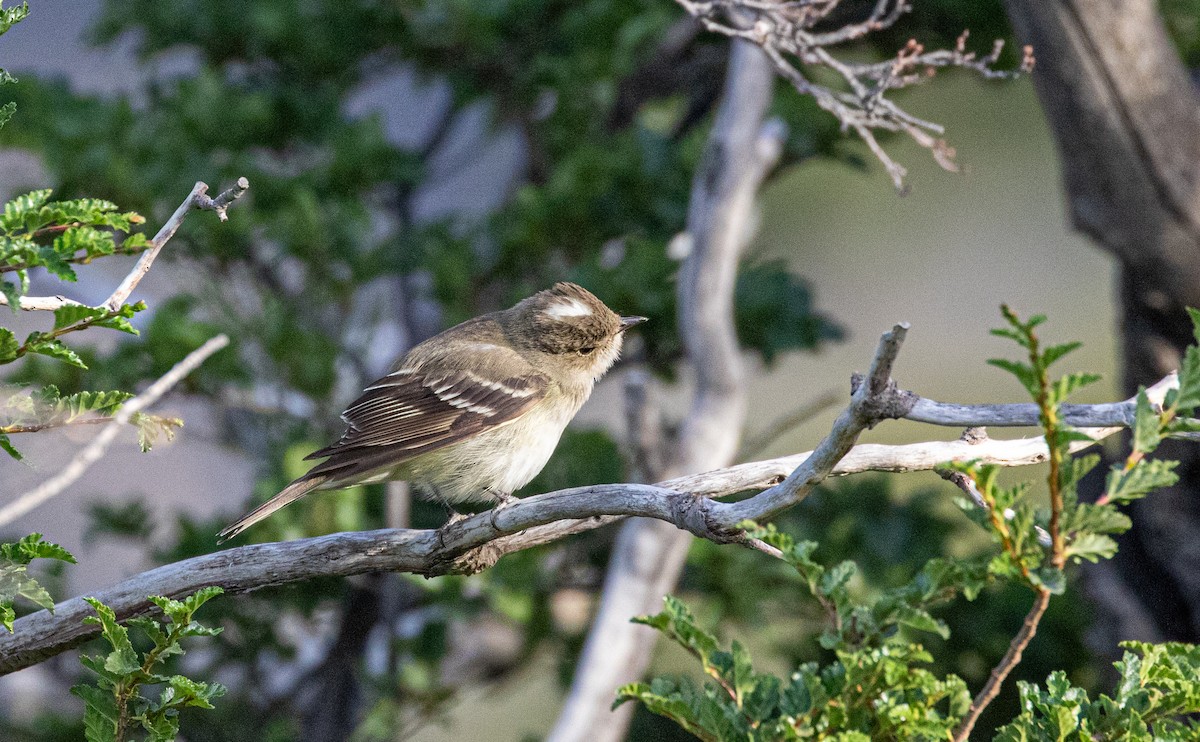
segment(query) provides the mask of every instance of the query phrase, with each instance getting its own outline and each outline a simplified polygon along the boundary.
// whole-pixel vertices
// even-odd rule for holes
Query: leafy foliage
[[[27,271],[40,267],[61,280],[72,282],[78,280],[72,264],[86,264],[99,257],[121,254],[135,254],[149,247],[145,234],[131,231],[145,219],[135,212],[120,212],[115,204],[101,199],[86,198],[63,201],[50,201],[52,190],[44,189],[20,196],[6,203],[0,216],[0,274],[12,274],[16,282],[5,279],[0,287],[12,311],[16,312],[19,299],[28,288]],[[99,325],[136,334],[126,320],[143,307],[108,310],[103,308],[71,307],[56,313],[55,330],[69,327]]]
[[[1091,700],[1086,692],[1072,685],[1061,671],[1049,676],[1044,689],[1036,684],[1021,683],[1022,714],[997,732],[995,742],[1031,742],[1035,740],[1160,742],[1182,742],[1200,737],[1200,724],[1195,717],[1200,710],[1200,646],[1179,643],[1153,644],[1138,642],[1125,642],[1120,645],[1127,650],[1122,660],[1115,663],[1119,678],[1115,693]]]
[[[812,560],[815,542],[797,542],[771,527],[760,529],[749,523],[747,534],[779,548],[811,595],[822,605],[831,619],[821,644],[835,653],[836,660],[827,664],[803,663],[786,680],[754,671],[748,651],[735,640],[730,651],[721,649],[715,637],[697,626],[694,616],[683,604],[668,595],[663,613],[634,620],[659,630],[698,659],[707,675],[716,681],[698,688],[692,681],[659,679],[620,688],[616,704],[636,699],[704,740],[873,739],[930,739],[948,736],[971,702],[965,683],[955,675],[939,678],[924,667],[934,659],[920,644],[909,640],[902,628],[945,636],[948,629],[928,612],[932,606],[945,601],[961,590],[974,595],[983,584],[982,565],[967,569],[946,560],[933,560],[909,583],[862,604],[851,599],[849,585],[856,565],[846,561],[828,568]]]
[[[162,612],[165,622],[144,616],[128,621],[151,641],[151,646],[142,653],[136,649],[126,627],[119,624],[111,608],[94,598],[85,598],[98,614],[84,621],[101,626],[101,635],[111,648],[107,655],[81,656],[81,663],[99,676],[95,685],[76,685],[71,691],[85,703],[84,723],[87,742],[125,742],[140,727],[147,742],[172,742],[179,733],[179,711],[191,707],[212,709],[212,701],[226,693],[223,685],[193,680],[182,675],[162,675],[157,668],[166,658],[184,653],[180,640],[193,636],[216,637],[222,629],[206,627],[193,620],[193,614],[205,603],[223,592],[220,587],[206,587],[180,601],[158,596],[149,597]],[[156,699],[143,695],[144,686],[163,686]]]
[[[1146,459],[1164,437],[1179,429],[1198,405],[1193,391],[1200,382],[1200,349],[1189,347],[1179,377],[1179,390],[1166,395],[1162,409],[1155,409],[1142,389],[1135,408],[1133,446],[1127,460],[1109,473],[1107,493],[1091,504],[1078,501],[1078,482],[1100,462],[1097,455],[1070,458],[1072,445],[1092,440],[1062,423],[1058,408],[1069,395],[1097,377],[1075,373],[1051,381],[1048,368],[1078,347],[1077,342],[1043,347],[1035,331],[1045,317],[1022,321],[1005,306],[1006,327],[993,332],[1011,339],[1027,351],[1027,360],[994,359],[990,363],[1013,374],[1039,406],[1042,426],[1050,447],[1049,507],[1040,506],[1029,498],[1030,485],[999,486],[999,467],[971,462],[946,466],[963,475],[971,497],[958,498],[960,508],[987,532],[998,548],[972,557],[933,558],[907,583],[866,596],[855,586],[856,564],[850,560],[827,566],[815,560],[816,541],[796,541],[776,528],[742,524],[747,536],[774,546],[827,618],[819,643],[833,658],[801,664],[787,679],[755,671],[743,645],[736,641],[726,651],[681,602],[668,596],[664,612],[634,620],[657,629],[696,658],[710,682],[658,678],[619,689],[616,704],[634,700],[702,739],[715,741],[821,739],[853,740],[944,739],[963,733],[969,709],[976,712],[964,681],[952,674],[940,678],[927,668],[935,657],[911,636],[918,631],[949,638],[949,626],[932,611],[961,595],[971,601],[989,584],[1016,583],[1047,596],[1066,590],[1063,568],[1067,563],[1110,558],[1117,550],[1112,536],[1129,528],[1130,522],[1117,506],[1174,482],[1174,462]],[[1059,670],[1050,676],[1046,688],[1021,683],[1021,715],[998,732],[996,739],[1011,742],[1039,740],[1192,739],[1200,727],[1186,716],[1200,710],[1200,647],[1180,644],[1128,644],[1125,659],[1116,665],[1122,677],[1116,694],[1092,701]],[[1200,312],[1191,312],[1200,343]]]
[[[75,564],[75,558],[61,546],[42,540],[41,533],[33,533],[14,543],[0,544],[0,624],[11,633],[16,616],[14,608],[15,597],[22,597],[43,608],[53,611],[54,601],[48,591],[28,574],[27,567],[35,559],[49,559]]]

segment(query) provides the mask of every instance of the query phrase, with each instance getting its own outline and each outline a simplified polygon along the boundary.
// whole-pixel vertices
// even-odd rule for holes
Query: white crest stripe
[[[555,319],[560,319],[568,317],[582,317],[592,315],[592,310],[578,299],[572,298],[568,298],[551,304],[544,310],[544,314]]]

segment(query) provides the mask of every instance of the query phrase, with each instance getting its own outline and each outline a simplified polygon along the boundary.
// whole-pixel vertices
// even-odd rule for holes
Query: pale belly
[[[517,420],[443,449],[424,454],[393,468],[381,471],[358,481],[365,483],[396,480],[408,480],[426,497],[448,503],[495,501],[499,495],[507,495],[524,486],[540,472],[553,453],[564,429],[576,410],[569,409],[554,417],[532,412]]]

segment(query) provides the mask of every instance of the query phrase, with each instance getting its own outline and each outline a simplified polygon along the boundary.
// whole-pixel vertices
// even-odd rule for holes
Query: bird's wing
[[[502,378],[488,378],[469,370],[426,371],[419,369],[400,369],[369,386],[342,416],[349,428],[339,441],[310,455],[306,459],[327,458],[326,462],[315,467],[310,474],[327,474],[336,479],[347,478],[387,464],[397,464],[419,454],[455,443],[483,430],[515,420],[545,395],[550,379],[541,373],[528,373]]]

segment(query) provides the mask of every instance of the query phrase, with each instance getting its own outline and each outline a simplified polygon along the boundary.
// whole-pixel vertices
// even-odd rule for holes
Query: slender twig
[[[1060,527],[1064,501],[1060,471],[1070,448],[1059,443],[1062,424],[1057,406],[1053,401],[1047,362],[1040,349],[1040,340],[1031,325],[1022,328],[1031,369],[1036,373],[1037,391],[1036,397],[1040,420],[1048,450],[1049,469],[1047,478],[1050,506],[1048,533],[1050,567],[1062,571],[1067,559],[1065,537]],[[1005,655],[993,669],[985,686],[973,700],[967,714],[955,735],[955,742],[966,742],[982,713],[998,694],[1005,679],[1020,662],[1025,648],[1034,636],[1051,598],[1051,590],[1042,582],[1034,579],[1030,569],[1013,543],[1003,515],[990,500],[988,511],[994,529],[1000,535],[1003,547],[1020,569],[1023,579],[1036,591],[1036,598],[1023,623],[1021,630],[1013,639]],[[1015,325],[1020,323],[1005,305],[1003,311],[1007,319]]]
[[[766,52],[777,72],[801,94],[812,97],[817,105],[837,118],[843,130],[854,130],[885,167],[897,188],[902,189],[906,170],[889,156],[877,139],[876,131],[904,132],[920,146],[929,149],[936,162],[945,169],[955,171],[954,150],[940,138],[944,127],[909,114],[886,96],[889,91],[921,83],[932,77],[937,69],[950,66],[973,70],[987,79],[1013,78],[1032,69],[1034,62],[1031,48],[1025,47],[1018,71],[995,70],[1004,42],[995,41],[989,53],[981,55],[966,50],[968,34],[964,31],[952,49],[929,51],[912,39],[891,59],[876,63],[845,62],[832,54],[827,48],[859,39],[864,36],[893,26],[911,6],[906,0],[878,0],[866,19],[827,30],[827,17],[841,4],[841,0],[818,2],[766,2],[762,0],[677,0],[706,30],[758,44]],[[829,69],[842,81],[844,89],[834,89],[802,73],[797,65]]]
[[[1034,603],[1024,620],[1021,629],[1011,642],[1009,647],[1001,661],[994,667],[984,687],[973,701],[967,716],[954,737],[954,742],[966,742],[969,738],[970,734],[983,711],[998,694],[1006,677],[1021,661],[1023,652],[1035,635],[1040,621],[1049,603],[1051,594],[1048,589],[1041,587],[1037,591]]]
[[[60,471],[37,487],[16,498],[0,509],[0,527],[4,526],[56,496],[77,480],[95,463],[103,457],[110,444],[133,415],[155,402],[214,353],[228,345],[229,339],[223,334],[211,339],[183,359],[140,394],[124,403],[107,426]]]
[[[20,297],[18,303],[18,309],[25,311],[54,311],[65,306],[77,305],[84,306],[82,303],[60,295],[52,296],[33,297],[25,296]],[[0,306],[8,306],[8,300],[4,295],[0,293]]]
[[[15,424],[6,426],[0,425],[0,434],[15,434],[40,432],[46,430],[72,426],[105,424],[114,421],[115,417],[105,416],[103,417],[79,418],[71,420],[53,421],[45,423],[25,424]]]
[[[242,176],[234,187],[218,195],[215,199],[207,197],[208,184],[197,182],[188,196],[175,211],[150,242],[152,247],[143,253],[134,267],[104,303],[105,307],[114,310],[121,306],[148,272],[157,256],[165,245],[174,235],[181,225],[188,212],[193,208],[216,211],[221,222],[227,220],[226,208],[249,188],[248,180]]]

